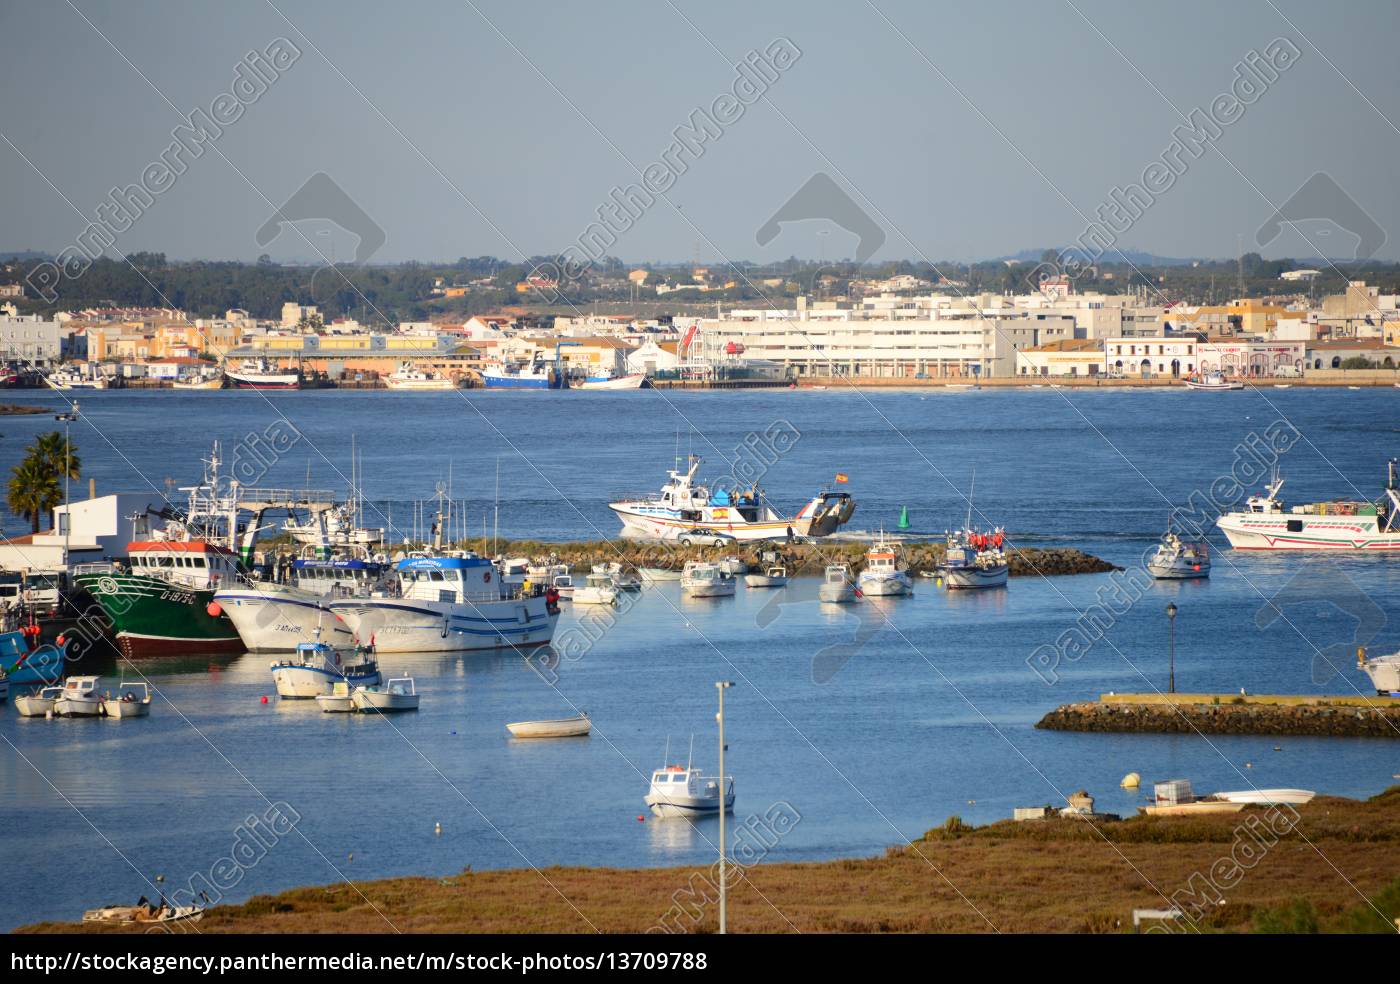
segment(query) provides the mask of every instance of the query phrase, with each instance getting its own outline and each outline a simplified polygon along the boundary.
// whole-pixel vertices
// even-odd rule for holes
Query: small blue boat
[[[62,679],[65,660],[65,650],[51,644],[42,644],[31,649],[28,638],[23,631],[0,632],[0,667],[4,672],[6,681],[12,686],[49,686],[57,684]]]

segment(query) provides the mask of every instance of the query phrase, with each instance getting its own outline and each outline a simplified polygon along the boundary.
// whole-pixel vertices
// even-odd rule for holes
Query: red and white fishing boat
[[[1277,497],[1284,481],[1276,475],[1263,494],[1249,497],[1243,511],[1230,512],[1220,517],[1217,523],[1236,550],[1339,550],[1400,551],[1400,488],[1397,484],[1396,460],[1389,462],[1388,478],[1383,497],[1375,502],[1347,501],[1316,502],[1288,507]]]
[[[1245,385],[1243,381],[1229,378],[1219,372],[1212,372],[1204,375],[1198,375],[1190,377],[1184,380],[1184,384],[1187,388],[1195,390],[1218,391],[1243,390]]]

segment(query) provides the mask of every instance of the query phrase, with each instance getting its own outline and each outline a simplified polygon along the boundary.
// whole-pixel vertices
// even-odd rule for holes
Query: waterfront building
[[[1042,345],[1019,350],[1016,354],[1017,376],[1064,377],[1097,376],[1106,372],[1106,365],[1103,341],[1095,338],[1059,339]]]
[[[1144,378],[1166,377],[1177,378],[1194,374],[1199,368],[1198,348],[1201,343],[1197,336],[1190,335],[1147,337],[1128,336],[1105,339],[1104,344],[1106,371],[1109,375],[1118,377],[1137,376]]]
[[[71,347],[72,329],[57,320],[46,319],[38,315],[18,315],[13,305],[7,305],[0,315],[0,360],[40,364],[52,364],[67,358]]]
[[[1300,340],[1230,337],[1209,337],[1198,345],[1199,368],[1203,374],[1218,371],[1230,377],[1298,376],[1302,374],[1308,342]]]

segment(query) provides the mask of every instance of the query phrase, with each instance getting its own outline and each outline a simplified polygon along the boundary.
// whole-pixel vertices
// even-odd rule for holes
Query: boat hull
[[[330,601],[330,609],[344,620],[360,643],[372,645],[377,653],[423,653],[456,652],[537,646],[551,641],[559,615],[550,613],[543,597],[477,602],[468,604],[392,598],[358,598]]]
[[[761,574],[747,574],[745,578],[745,585],[750,588],[783,587],[787,585],[789,579],[785,576]]]
[[[1210,573],[1210,565],[1179,560],[1165,563],[1151,560],[1146,567],[1149,575],[1155,579],[1166,580],[1183,580],[1207,578]]]
[[[18,714],[23,717],[43,717],[52,711],[55,703],[55,699],[29,695],[22,695],[14,698],[14,706]]]
[[[644,373],[625,376],[602,380],[587,380],[579,384],[579,388],[586,390],[631,390],[640,389],[646,381]]]
[[[913,591],[912,583],[906,574],[900,574],[893,576],[869,576],[862,574],[858,579],[858,586],[861,593],[868,596],[877,597],[910,595]]]
[[[828,584],[822,584],[818,590],[819,602],[834,604],[851,603],[856,601],[856,595],[854,587],[849,584],[840,585]]]
[[[312,638],[319,626],[322,640],[337,648],[347,648],[353,645],[353,634],[349,626],[331,611],[324,597],[290,587],[270,586],[265,588],[222,589],[214,594],[214,599],[234,626],[247,650],[253,652],[273,652],[294,651],[299,643]]]
[[[1235,550],[1289,550],[1400,551],[1400,532],[1380,532],[1375,516],[1327,516],[1281,513],[1229,513],[1216,522]]]
[[[262,375],[226,371],[225,375],[234,388],[256,390],[299,390],[301,386],[301,377],[294,373],[285,373]]]
[[[646,805],[650,808],[653,814],[660,818],[718,816],[720,812],[720,801],[718,797],[693,797],[688,795],[660,794],[648,794],[645,798]],[[735,798],[734,792],[730,790],[723,807],[726,814],[733,814]]]
[[[949,590],[970,590],[1003,587],[1008,584],[1009,574],[1009,565],[988,568],[979,566],[942,568],[945,585]]]
[[[214,591],[172,585],[160,579],[138,575],[113,573],[79,575],[75,582],[90,593],[103,609],[122,652],[128,659],[184,655],[192,653],[241,653],[246,649],[237,630],[225,614],[211,615],[208,608],[214,599]]]
[[[736,593],[736,582],[732,579],[725,580],[682,582],[682,591],[685,596],[695,598],[733,597]]]
[[[386,377],[384,381],[389,390],[400,392],[419,392],[450,391],[456,387],[451,379],[433,380],[405,380]]]
[[[103,716],[119,719],[145,717],[149,715],[150,700],[141,700],[125,701],[118,699],[107,699],[102,702]]]
[[[591,731],[591,723],[587,716],[580,716],[575,718],[508,723],[506,726],[513,737],[520,739],[538,739],[576,737],[587,736]]]
[[[358,672],[351,666],[339,671],[312,665],[288,663],[273,665],[272,675],[279,697],[286,699],[312,699],[324,695],[332,695],[336,681],[343,681],[352,687],[378,685],[382,679],[381,674],[376,670],[369,672]]]

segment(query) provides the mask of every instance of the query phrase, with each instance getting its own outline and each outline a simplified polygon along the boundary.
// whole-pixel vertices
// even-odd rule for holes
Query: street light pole
[[[1169,622],[1169,693],[1175,694],[1174,669],[1174,622],[1178,610],[1175,604],[1169,602],[1166,611]]]
[[[65,457],[64,464],[64,499],[63,532],[64,536],[63,563],[66,577],[69,563],[69,549],[71,530],[71,506],[70,491],[71,457],[70,425],[79,419],[79,404],[74,400],[69,411],[55,415],[55,420],[64,422]]]
[[[725,767],[724,704],[725,690],[733,686],[733,681],[717,681],[715,685],[718,693],[718,711],[717,715],[719,742],[719,883],[719,934],[727,934],[726,819],[726,801],[727,795]]]

